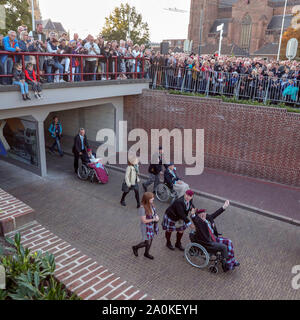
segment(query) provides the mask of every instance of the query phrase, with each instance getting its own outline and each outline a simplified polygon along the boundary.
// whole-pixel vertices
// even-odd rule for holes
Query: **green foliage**
[[[224,102],[229,103],[233,103],[250,105],[259,106],[270,107],[279,108],[283,108],[287,110],[287,112],[300,113],[300,108],[294,108],[282,103],[276,105],[272,105],[269,101],[266,105],[258,101],[248,100],[241,100],[234,98],[236,97],[217,96],[212,97],[215,99],[220,99]],[[204,94],[202,94],[191,92],[182,92],[178,90],[165,90],[170,94],[180,95],[201,97],[210,98]]]
[[[0,0],[0,5],[4,5],[5,9],[6,19],[5,29],[0,29],[0,33],[6,35],[9,30],[12,30],[17,31],[18,26],[22,25],[26,25],[28,28],[28,30],[32,30],[32,18],[31,14],[29,10],[29,5],[27,1],[23,0]]]
[[[9,238],[5,240],[15,248],[13,248],[14,254],[12,255],[3,255],[4,250],[1,248],[0,263],[4,266],[6,273],[6,278],[7,290],[0,290],[0,300],[10,299],[17,300],[65,300],[67,299],[74,300],[80,299],[74,294],[70,297],[68,296],[67,291],[63,288],[62,284],[56,281],[54,277],[55,265],[55,260],[53,255],[47,252],[43,255],[40,251],[31,253],[29,249],[22,246],[20,234],[18,232],[13,240]]]
[[[109,16],[105,18],[105,24],[101,32],[102,36],[107,40],[116,40],[118,41],[122,40],[126,40],[129,28],[129,22],[128,18],[130,13],[130,38],[134,44],[147,44],[149,41],[149,28],[147,23],[142,21],[142,15],[137,12],[135,7],[130,7],[128,3],[123,5],[122,3],[120,7],[116,7],[113,11]]]

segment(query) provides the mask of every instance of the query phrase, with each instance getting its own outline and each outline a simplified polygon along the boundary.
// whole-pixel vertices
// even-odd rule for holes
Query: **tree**
[[[28,28],[28,30],[32,30],[32,17],[29,9],[29,5],[27,1],[21,0],[0,0],[0,5],[4,6],[5,10],[6,21],[4,29],[0,29],[0,32],[6,35],[9,30],[12,30],[17,31],[18,26],[22,25],[26,25]]]
[[[142,15],[137,12],[135,7],[130,7],[128,3],[123,5],[122,3],[120,7],[116,7],[113,11],[109,16],[105,18],[105,24],[101,32],[103,37],[108,40],[115,40],[119,41],[122,39],[124,40],[128,38],[129,22],[128,18],[130,14],[130,39],[136,44],[145,44],[149,42],[149,28],[147,23],[142,21]]]

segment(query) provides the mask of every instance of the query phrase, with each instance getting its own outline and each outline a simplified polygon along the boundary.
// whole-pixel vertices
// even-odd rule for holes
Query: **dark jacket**
[[[81,137],[80,139],[79,134],[77,134],[74,139],[74,144],[72,150],[72,151],[75,155],[79,155],[80,152],[82,152]],[[84,137],[84,144],[85,150],[89,148],[89,146],[86,135]]]
[[[151,163],[148,169],[148,172],[152,174],[157,175],[162,171],[162,155],[157,155],[158,158],[159,156],[159,163]],[[153,162],[155,162],[154,160]]]
[[[174,172],[176,177],[173,176],[169,170],[170,169],[166,169],[164,173],[164,181],[168,186],[169,188],[173,189],[173,186],[176,181],[180,180],[181,179],[177,176],[176,172],[172,171]]]
[[[33,31],[32,34],[34,40],[39,40],[39,33],[37,31]],[[44,44],[46,41],[46,35],[44,33],[40,33],[41,37],[41,40]]]
[[[14,69],[13,74],[13,81],[17,81],[18,82],[21,80],[25,80],[25,75],[23,71],[21,69],[20,71],[16,69]]]
[[[167,209],[166,212],[167,216],[173,221],[175,222],[179,220],[183,220],[185,223],[189,223],[191,221],[188,219],[188,215],[191,209],[195,207],[194,206],[192,199],[190,202],[190,206],[187,210],[184,200],[184,196],[181,197],[173,202]]]
[[[196,229],[196,232],[195,237],[196,241],[207,243],[211,243],[212,241],[211,236],[209,232],[207,223],[201,219],[198,215],[195,215],[192,219]],[[220,235],[217,230],[214,220],[216,218],[222,213],[225,211],[222,207],[215,212],[216,213],[211,214],[207,214],[206,218],[210,223],[214,232],[214,234],[217,238]]]

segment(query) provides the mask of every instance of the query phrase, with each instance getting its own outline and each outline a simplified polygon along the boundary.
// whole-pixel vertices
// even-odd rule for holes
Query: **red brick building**
[[[218,25],[224,23],[223,45],[226,47],[237,47],[246,53],[244,54],[268,56],[277,54],[280,33],[282,23],[285,0],[191,0],[189,32],[188,39],[193,40],[194,46],[194,51],[198,52],[200,40],[201,37],[201,54],[212,53],[218,49],[219,33],[216,29]],[[295,6],[300,4],[300,0],[288,0],[287,13],[284,26],[285,30],[291,25],[293,17],[292,11]]]

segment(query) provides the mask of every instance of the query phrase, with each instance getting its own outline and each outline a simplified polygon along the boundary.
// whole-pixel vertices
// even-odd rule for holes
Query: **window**
[[[252,25],[252,21],[251,17],[248,14],[243,18],[242,23],[241,42],[241,47],[244,49],[249,49],[250,45],[251,37]]]

